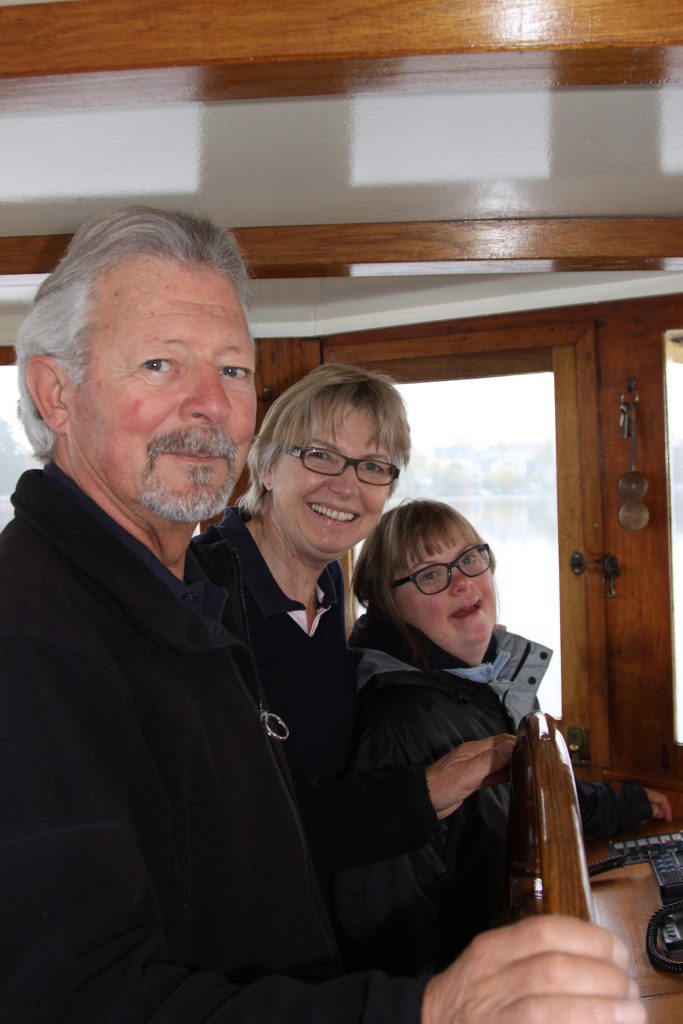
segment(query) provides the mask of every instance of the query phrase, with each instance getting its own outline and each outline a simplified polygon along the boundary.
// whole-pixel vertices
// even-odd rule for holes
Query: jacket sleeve
[[[407,765],[394,765],[381,771],[356,769],[337,779],[321,781],[299,778],[294,782],[311,850],[316,866],[321,873],[331,873],[370,863],[413,850],[429,842],[440,826],[429,797],[424,768]]]
[[[135,714],[113,695],[119,691],[110,668],[29,637],[15,635],[0,642],[3,677],[0,729],[0,885],[3,911],[0,926],[0,1019],[25,1024],[157,1024],[252,1024],[256,1021],[346,1024],[419,1023],[424,982],[372,973],[348,975],[315,986],[280,976],[256,977],[248,983],[168,959],[163,902],[148,873],[148,857],[163,859],[164,851],[145,849],[135,829],[131,807],[136,798],[128,786],[132,762],[145,756],[134,727]],[[84,709],[83,698],[89,691],[91,699]]]
[[[468,814],[461,808],[443,822],[439,822],[428,843],[398,856],[335,876],[334,911],[343,952],[357,964],[413,974],[441,969],[465,943],[464,922],[460,898],[475,888],[468,881],[461,885],[460,840]],[[391,686],[365,696],[361,704],[354,758],[359,768],[382,770],[388,765],[430,763],[460,739],[454,728],[446,730],[442,715],[435,713],[432,699],[417,700],[411,687]],[[477,848],[468,850],[468,858],[478,859],[483,840],[476,838],[477,825],[469,834]],[[494,840],[490,847],[499,851],[501,844]],[[467,915],[468,927],[473,917]]]
[[[643,787],[640,783],[626,783],[617,791],[604,781],[591,783],[577,780],[577,794],[585,839],[605,838],[617,833],[627,831],[637,824],[650,818],[652,814],[652,807]]]

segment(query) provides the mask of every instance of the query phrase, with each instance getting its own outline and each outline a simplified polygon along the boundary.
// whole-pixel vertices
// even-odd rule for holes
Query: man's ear
[[[28,361],[26,367],[26,383],[43,421],[56,433],[64,433],[69,417],[67,397],[70,384],[70,380],[62,365],[50,356],[38,355]]]

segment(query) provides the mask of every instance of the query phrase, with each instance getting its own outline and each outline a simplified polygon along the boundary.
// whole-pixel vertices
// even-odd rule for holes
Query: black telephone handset
[[[683,974],[683,961],[668,954],[683,951],[683,900],[679,900],[674,903],[664,905],[657,910],[648,923],[646,934],[646,950],[651,963],[656,968],[676,974]],[[657,948],[657,938],[659,934],[661,937],[666,953],[660,953]]]
[[[683,833],[672,833],[623,841],[609,842],[610,852],[614,855],[611,859],[613,864],[619,856],[623,865],[645,862],[650,863],[659,887],[662,905],[652,916],[646,929],[646,950],[651,963],[658,969],[683,975]],[[659,952],[657,940],[659,936],[664,952]]]
[[[648,856],[660,890],[662,904],[669,905],[683,899],[683,841],[679,840],[672,843],[664,843],[650,847]]]
[[[677,974],[683,974],[683,960],[671,955],[683,952],[683,841],[677,841],[652,847],[649,852],[649,858],[659,887],[663,905],[653,915],[649,922],[646,934],[646,948],[650,961],[656,968]],[[659,934],[666,953],[660,953],[657,948],[657,938]]]

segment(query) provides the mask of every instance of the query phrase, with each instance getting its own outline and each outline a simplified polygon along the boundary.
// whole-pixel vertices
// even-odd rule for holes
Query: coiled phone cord
[[[655,968],[676,974],[683,974],[683,960],[675,960],[659,952],[656,944],[658,935],[662,924],[672,913],[683,912],[683,899],[676,902],[660,907],[652,916],[648,924],[646,932],[646,950],[651,963]],[[613,857],[592,863],[588,867],[588,873],[591,878],[603,873],[623,866],[628,854],[620,854]]]
[[[622,853],[606,859],[594,862],[588,866],[588,873],[591,878],[606,872],[623,866],[627,858],[628,854]]]
[[[660,907],[653,915],[648,924],[646,934],[646,950],[649,958],[654,967],[675,974],[683,974],[683,961],[670,958],[660,953],[656,947],[656,941],[662,922],[671,914],[683,911],[683,900]]]

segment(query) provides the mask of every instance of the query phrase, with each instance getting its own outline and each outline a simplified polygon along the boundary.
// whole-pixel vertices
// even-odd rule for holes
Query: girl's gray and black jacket
[[[335,910],[342,927],[345,953],[354,957],[354,966],[371,966],[416,974],[444,966],[480,931],[494,924],[504,890],[506,837],[509,789],[507,784],[474,793],[458,811],[445,820],[433,841],[418,851],[341,874],[337,881]],[[551,650],[497,626],[481,667],[471,669],[419,635],[429,652],[429,670],[418,669],[396,628],[364,615],[355,626],[349,643],[356,649],[359,698],[354,761],[355,767],[377,769],[392,764],[428,764],[462,742],[514,731],[525,714],[539,708],[536,695],[552,654]],[[622,831],[651,815],[651,806],[641,785],[634,783],[615,791],[602,782],[577,784],[585,836],[592,838]]]

